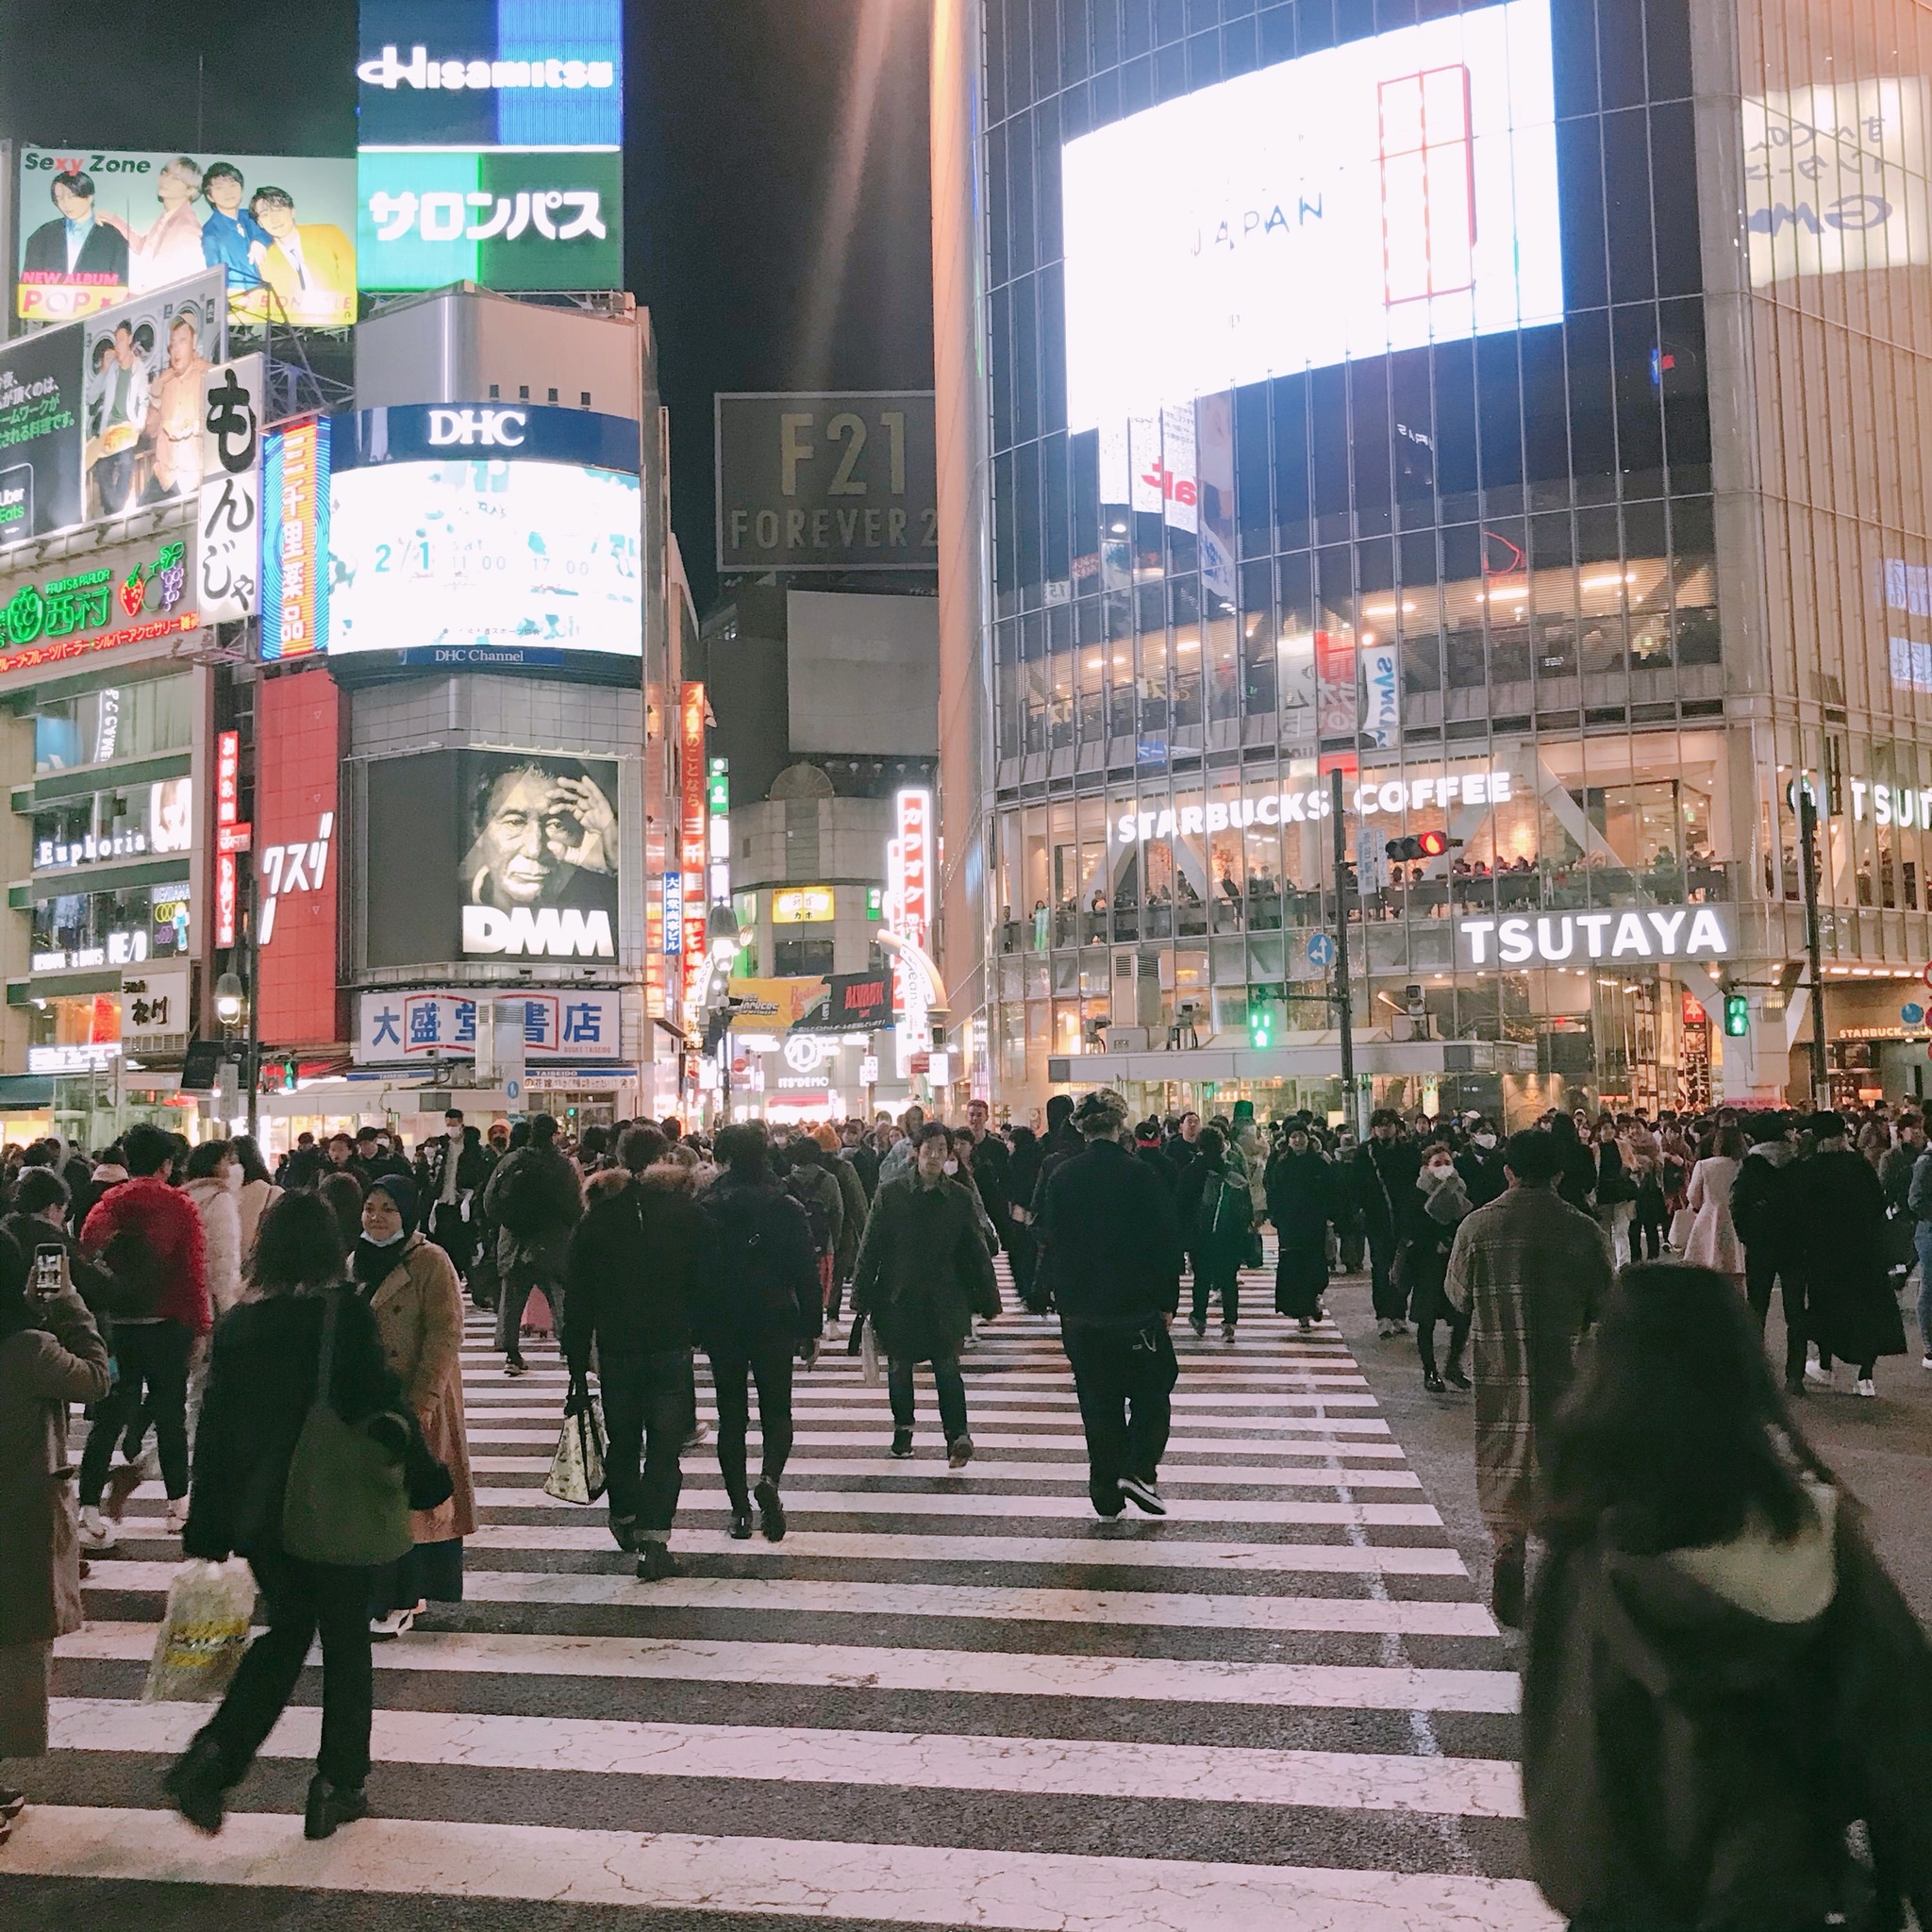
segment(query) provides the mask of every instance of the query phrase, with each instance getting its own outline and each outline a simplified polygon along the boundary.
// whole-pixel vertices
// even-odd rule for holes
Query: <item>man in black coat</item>
[[[490,1171],[477,1130],[466,1127],[461,1110],[452,1108],[444,1113],[444,1134],[425,1139],[417,1151],[413,1176],[419,1201],[424,1204],[425,1236],[448,1254],[460,1275],[467,1276],[474,1254],[474,1224],[466,1210],[488,1181]]]
[[[520,1344],[522,1315],[532,1289],[542,1289],[561,1327],[564,1270],[571,1233],[583,1214],[582,1182],[575,1166],[556,1145],[558,1121],[545,1112],[531,1119],[529,1141],[495,1166],[484,1191],[483,1213],[498,1229],[497,1262],[502,1283],[495,1341],[506,1356],[506,1374],[519,1376],[526,1371]]]
[[[1183,1246],[1169,1191],[1122,1142],[1128,1133],[1124,1105],[1111,1089],[1089,1094],[1074,1117],[1086,1147],[1042,1178],[1041,1272],[1050,1278],[1060,1316],[1062,1343],[1074,1374],[1090,1458],[1090,1498],[1104,1520],[1118,1517],[1128,1500],[1149,1514],[1166,1514],[1158,1487],[1158,1463],[1167,1442],[1177,1364],[1168,1329],[1178,1305]]]
[[[575,1399],[585,1398],[594,1343],[608,1437],[606,1458],[610,1532],[621,1548],[638,1553],[640,1581],[676,1574],[668,1542],[681,1487],[680,1451],[696,1420],[691,1334],[688,1307],[702,1231],[699,1210],[683,1186],[680,1168],[652,1172],[665,1151],[663,1136],[654,1126],[635,1125],[618,1142],[620,1167],[598,1174],[590,1184],[591,1205],[571,1237],[566,1264],[567,1291],[561,1342]]]
[[[1746,1249],[1746,1296],[1761,1333],[1766,1321],[1774,1281],[1781,1283],[1786,1332],[1786,1389],[1792,1396],[1804,1396],[1807,1329],[1804,1274],[1800,1262],[1801,1230],[1795,1211],[1798,1198],[1792,1124],[1788,1115],[1774,1112],[1756,1115],[1748,1122],[1750,1146],[1733,1181],[1730,1205],[1734,1225]]]
[[[1416,1197],[1420,1159],[1419,1146],[1405,1131],[1399,1113],[1381,1108],[1372,1114],[1370,1139],[1355,1151],[1352,1168],[1355,1193],[1366,1224],[1372,1269],[1372,1298],[1380,1336],[1407,1334],[1406,1296],[1393,1281],[1393,1263]]]

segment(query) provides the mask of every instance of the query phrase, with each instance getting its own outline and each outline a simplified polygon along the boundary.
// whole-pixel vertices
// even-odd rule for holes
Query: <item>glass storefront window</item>
[[[192,680],[183,674],[103,688],[43,707],[33,714],[36,775],[192,747],[193,730]]]
[[[62,871],[101,863],[190,851],[192,841],[192,780],[187,776],[60,800],[34,813],[32,864],[35,872]]]
[[[131,964],[183,955],[188,951],[190,927],[188,882],[174,885],[132,888],[117,891],[61,894],[34,900],[31,925],[31,965],[36,974]]]

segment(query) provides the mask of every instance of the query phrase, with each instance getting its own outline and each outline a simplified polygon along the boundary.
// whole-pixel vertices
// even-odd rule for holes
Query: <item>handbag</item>
[[[869,1388],[877,1388],[883,1380],[875,1325],[869,1318],[865,1323],[861,1346],[861,1384]]]
[[[560,1502],[587,1506],[598,1499],[606,1489],[605,1456],[607,1438],[598,1399],[586,1391],[580,1398],[574,1396],[567,1405],[562,1427],[543,1492]]]
[[[414,1544],[402,1456],[370,1431],[375,1417],[357,1425],[345,1422],[331,1406],[331,1374],[339,1300],[333,1292],[325,1303],[315,1393],[293,1452],[282,1506],[283,1548],[291,1555],[311,1562],[355,1567],[375,1567],[404,1557]]]

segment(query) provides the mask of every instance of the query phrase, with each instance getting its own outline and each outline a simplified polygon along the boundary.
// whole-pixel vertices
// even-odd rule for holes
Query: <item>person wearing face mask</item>
[[[1442,1393],[1446,1384],[1464,1391],[1471,1386],[1461,1365],[1470,1329],[1470,1315],[1449,1305],[1444,1292],[1445,1275],[1457,1228],[1471,1212],[1473,1205],[1448,1142],[1437,1141],[1425,1147],[1417,1181],[1418,1201],[1410,1218],[1405,1258],[1411,1307],[1425,1389]],[[1438,1371],[1435,1345],[1436,1327],[1441,1320],[1449,1323],[1449,1354],[1443,1371]]]
[[[401,1384],[431,1455],[447,1467],[454,1488],[447,1502],[411,1516],[415,1545],[405,1557],[373,1572],[370,1608],[373,1637],[384,1640],[404,1635],[430,1601],[462,1601],[462,1539],[476,1528],[465,1425],[460,1364],[462,1312],[459,1281],[447,1253],[414,1228],[419,1205],[412,1177],[387,1173],[372,1183],[363,1201],[360,1235],[350,1258],[356,1289],[375,1318],[388,1367]]]
[[[1473,1208],[1485,1206],[1501,1196],[1507,1187],[1499,1138],[1494,1122],[1479,1116],[1471,1122],[1466,1143],[1454,1158]]]
[[[969,1191],[944,1171],[953,1155],[949,1131],[940,1123],[926,1123],[919,1132],[912,1170],[882,1183],[868,1223],[854,1278],[853,1312],[875,1324],[879,1346],[889,1361],[889,1390],[894,1424],[891,1455],[905,1458],[913,1453],[914,1372],[918,1362],[931,1362],[951,1469],[964,1468],[974,1453],[958,1357],[975,1313],[990,1321],[1000,1311],[997,1283]]]

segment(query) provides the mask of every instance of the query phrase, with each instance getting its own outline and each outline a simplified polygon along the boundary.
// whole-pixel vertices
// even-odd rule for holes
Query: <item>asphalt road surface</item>
[[[1373,1340],[1363,1283],[1337,1283],[1332,1322],[1307,1338],[1274,1316],[1258,1273],[1235,1341],[1175,1330],[1183,1364],[1163,1484],[1172,1513],[1101,1524],[1091,1511],[1074,1396],[1053,1323],[1011,1312],[965,1358],[976,1457],[951,1475],[924,1374],[916,1460],[890,1460],[887,1397],[837,1348],[799,1382],[787,1540],[732,1543],[711,1449],[689,1454],[675,1543],[686,1575],[641,1585],[594,1508],[558,1507],[541,1492],[565,1384],[553,1349],[530,1347],[531,1374],[506,1380],[481,1315],[471,1319],[464,1372],[483,1527],[467,1544],[467,1601],[432,1609],[413,1634],[377,1648],[373,1817],[308,1845],[298,1816],[317,1735],[319,1676],[311,1668],[217,1839],[202,1838],[163,1807],[158,1780],[207,1708],[139,1700],[176,1545],[164,1532],[158,1485],[137,1493],[118,1549],[92,1561],[86,1629],[58,1644],[53,1756],[32,1769],[35,1801],[0,1854],[0,1924],[29,1928],[421,1928],[530,1932],[607,1925],[645,1907],[680,1925],[954,1925],[1061,1932],[1539,1932],[1557,1924],[1525,1876],[1516,1752],[1514,1651],[1484,1607],[1464,1398],[1421,1398],[1412,1348]]]

